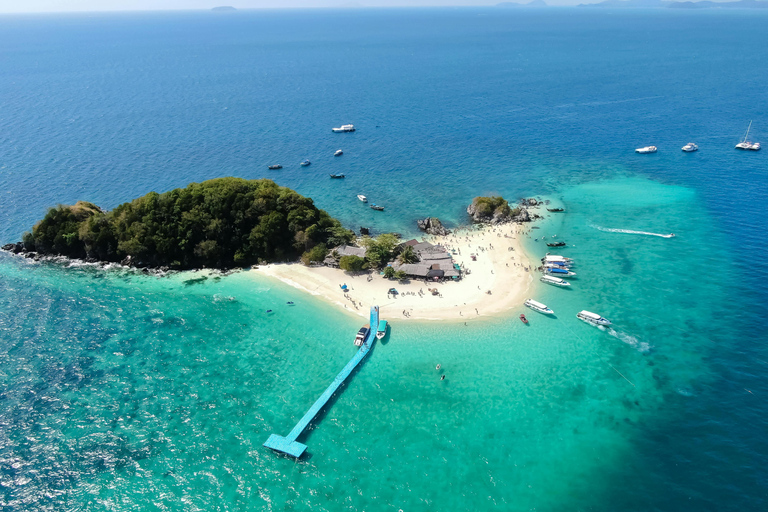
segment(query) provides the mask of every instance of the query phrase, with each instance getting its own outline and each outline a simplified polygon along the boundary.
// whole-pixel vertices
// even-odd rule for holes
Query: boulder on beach
[[[431,235],[445,236],[450,234],[450,230],[444,227],[441,222],[438,218],[429,217],[421,220],[417,220],[417,225],[419,229]]]
[[[539,216],[529,213],[523,205],[530,204],[528,200],[523,200],[520,205],[512,209],[506,200],[499,196],[492,197],[476,197],[468,207],[467,212],[474,223],[481,223],[500,224],[510,222],[529,222]]]

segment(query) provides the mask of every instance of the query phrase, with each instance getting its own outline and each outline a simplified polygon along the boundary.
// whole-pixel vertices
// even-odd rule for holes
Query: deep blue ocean
[[[0,253],[0,503],[4,510],[324,510],[755,511],[768,509],[768,272],[762,261],[767,251],[768,153],[734,150],[752,119],[751,139],[768,145],[768,12],[714,11],[454,8],[450,9],[322,10],[0,16],[0,243],[16,241],[54,204],[88,200],[108,209],[151,191],[161,192],[215,177],[271,178],[308,196],[348,226],[416,235],[415,219],[433,214],[452,227],[466,222],[465,207],[476,195],[500,194],[509,199],[537,195],[566,206],[566,214],[545,218],[540,231],[569,238],[581,270],[573,291],[538,288],[536,294],[558,311],[558,319],[536,319],[524,330],[515,314],[466,326],[395,322],[389,343],[380,345],[303,439],[311,456],[298,462],[278,457],[260,446],[271,432],[285,434],[354,352],[349,339],[359,320],[287,287],[243,273],[204,279],[185,273],[159,279],[126,270],[31,262]],[[580,309],[600,310],[617,324],[613,337],[576,321]],[[388,207],[384,215],[360,207],[359,192]],[[621,233],[610,229],[677,234],[673,239]],[[288,300],[298,303],[266,317],[262,312]],[[433,366],[441,361],[449,379],[439,384]],[[330,127],[355,124],[353,134],[333,134]],[[635,147],[658,145],[657,154],[636,155]],[[687,141],[699,144],[696,154],[679,151]],[[540,242],[526,241],[532,254],[544,253]]]

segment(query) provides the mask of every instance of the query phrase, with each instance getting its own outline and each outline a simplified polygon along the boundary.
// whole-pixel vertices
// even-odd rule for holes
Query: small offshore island
[[[267,179],[218,178],[160,194],[152,192],[107,212],[87,201],[53,207],[18,243],[3,245],[2,250],[32,258],[62,257],[90,262],[115,263],[136,268],[170,270],[251,268],[255,271],[322,298],[365,317],[368,305],[392,306],[408,319],[453,319],[462,321],[505,311],[522,304],[530,282],[532,266],[518,240],[524,224],[538,217],[527,209],[541,205],[535,199],[524,200],[514,209],[501,197],[476,197],[466,209],[472,224],[450,232],[436,217],[419,220],[418,225],[426,234],[423,240],[401,240],[397,234],[385,233],[375,238],[366,235],[359,238],[326,212],[315,207],[313,200]]]

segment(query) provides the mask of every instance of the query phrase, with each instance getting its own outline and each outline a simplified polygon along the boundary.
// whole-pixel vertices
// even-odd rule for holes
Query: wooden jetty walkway
[[[303,454],[307,446],[296,441],[298,437],[356,367],[368,353],[376,339],[377,328],[379,321],[379,306],[372,306],[370,312],[370,330],[362,345],[356,354],[338,374],[329,386],[299,421],[287,436],[271,435],[263,445],[276,451],[298,458]]]

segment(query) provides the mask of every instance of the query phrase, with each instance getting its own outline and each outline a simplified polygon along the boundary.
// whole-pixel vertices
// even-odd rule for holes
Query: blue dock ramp
[[[336,376],[334,380],[293,428],[289,434],[284,437],[272,433],[263,446],[298,458],[303,454],[307,446],[296,441],[298,437],[356,367],[368,353],[376,339],[376,328],[379,322],[379,306],[372,306],[370,312],[370,329],[360,348],[355,355]]]

